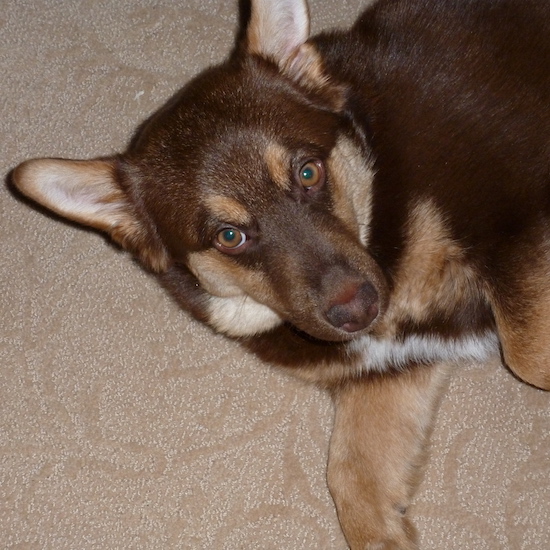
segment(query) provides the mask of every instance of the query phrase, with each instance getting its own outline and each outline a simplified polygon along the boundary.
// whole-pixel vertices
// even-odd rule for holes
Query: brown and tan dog
[[[227,63],[204,71],[141,127],[127,151],[116,157],[84,161],[44,159],[26,161],[14,171],[14,183],[26,195],[63,216],[104,231],[141,260],[188,310],[217,330],[237,338],[261,356],[331,390],[335,400],[336,416],[327,477],[351,549],[416,549],[416,534],[405,513],[417,483],[426,441],[449,366],[463,358],[482,360],[500,348],[504,361],[518,377],[540,388],[550,389],[550,3],[524,0],[382,0],[363,14],[351,30],[309,38],[306,0],[254,0],[246,27]]]

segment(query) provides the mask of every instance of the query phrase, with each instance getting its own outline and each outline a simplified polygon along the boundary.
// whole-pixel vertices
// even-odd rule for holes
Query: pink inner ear
[[[35,159],[24,163],[15,169],[14,178],[15,184],[25,195],[60,215],[83,224],[107,231],[116,224],[126,202],[124,195],[116,183],[113,173],[113,161],[103,160],[92,160],[88,161],[56,159]]]
[[[108,233],[112,239],[137,256],[147,267],[156,271],[165,271],[169,263],[169,257],[160,240],[138,216],[132,203],[120,186],[115,175],[115,159],[79,160],[51,159],[45,158],[27,161],[17,167],[14,173],[14,182],[20,191],[28,197],[63,217]]]
[[[249,52],[273,59],[280,66],[285,65],[299,47],[306,42],[309,36],[309,18],[307,4],[304,0],[280,0],[276,2],[272,2],[265,0],[254,0],[252,4],[252,14],[247,32],[248,46]]]

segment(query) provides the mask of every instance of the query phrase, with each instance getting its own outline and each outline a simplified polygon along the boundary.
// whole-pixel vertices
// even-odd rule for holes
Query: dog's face
[[[319,56],[307,40],[307,14],[299,12],[287,23],[282,13],[264,13],[254,6],[247,34],[234,56],[225,64],[207,71],[186,86],[167,106],[145,123],[126,153],[118,157],[91,161],[37,160],[24,163],[13,173],[16,184],[27,195],[64,216],[109,232],[113,238],[138,256],[146,266],[178,280],[176,293],[185,295],[183,301],[195,303],[195,313],[218,330],[233,336],[249,336],[288,322],[317,339],[344,341],[371,329],[384,313],[388,294],[383,274],[367,250],[370,188],[373,171],[366,144],[340,110],[344,91],[326,79]]]

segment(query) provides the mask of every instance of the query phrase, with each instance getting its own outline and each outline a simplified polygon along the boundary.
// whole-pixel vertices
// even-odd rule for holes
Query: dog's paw
[[[364,550],[417,550],[419,546],[415,545],[416,544],[403,546],[401,543],[389,540],[391,541],[385,541],[370,543],[368,543]]]
[[[400,517],[394,521],[387,521],[384,526],[380,526],[380,530],[376,533],[377,529],[370,528],[368,533],[355,533],[355,540],[350,541],[350,550],[418,550],[417,538],[417,532],[414,526],[407,518],[400,514]]]
[[[363,550],[418,550],[418,545],[414,541],[401,539],[397,540],[393,539],[386,539],[379,541],[375,541],[367,543],[363,548]]]
[[[407,519],[403,518],[402,527],[397,534],[395,533],[386,537],[381,537],[380,540],[373,540],[368,542],[364,545],[362,550],[418,550],[417,537],[416,529],[414,527]],[[356,550],[353,547],[352,550]]]
[[[345,534],[349,544],[350,550],[418,550],[417,537],[416,531],[412,524],[405,518],[401,518],[396,521],[386,521],[378,526],[371,522],[367,523],[368,527],[356,525],[343,525]]]

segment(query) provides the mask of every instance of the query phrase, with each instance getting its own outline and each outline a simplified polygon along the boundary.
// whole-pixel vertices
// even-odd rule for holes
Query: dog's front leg
[[[335,423],[330,446],[328,473],[329,487],[336,505],[341,525],[351,550],[412,550],[417,548],[416,531],[406,516],[407,507],[420,479],[425,450],[442,391],[446,385],[448,365],[417,366],[403,373],[369,377],[343,385],[334,391]]]

